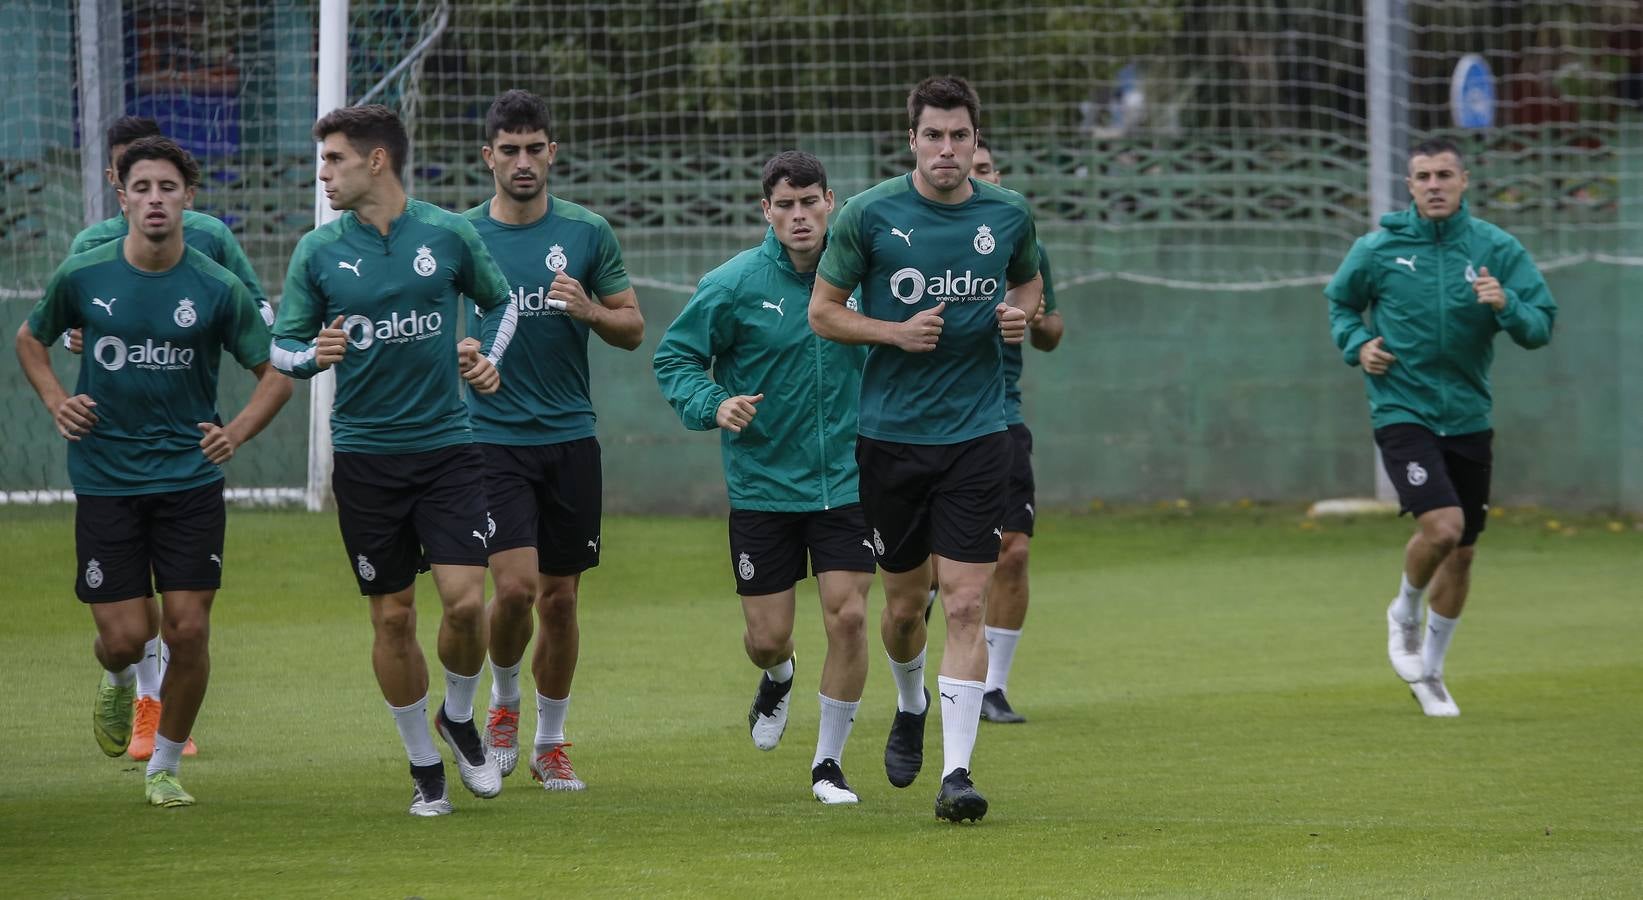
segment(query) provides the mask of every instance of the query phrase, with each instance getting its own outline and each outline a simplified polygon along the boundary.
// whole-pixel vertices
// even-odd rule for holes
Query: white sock
[[[570,698],[556,699],[549,698],[538,693],[536,697],[537,713],[537,730],[534,744],[537,751],[542,752],[564,743],[564,725]]]
[[[1410,582],[1406,573],[1401,578],[1400,590],[1393,603],[1391,613],[1395,619],[1406,624],[1418,622],[1424,588],[1416,588]]]
[[[899,662],[887,654],[891,671],[897,687],[898,695],[897,710],[917,714],[924,712],[927,707],[924,690],[924,669],[927,648],[923,648],[911,661]]]
[[[456,674],[447,669],[444,673],[446,688],[444,703],[444,712],[447,719],[453,723],[470,722],[473,717],[473,706],[480,679],[480,672],[465,676]]]
[[[789,681],[793,678],[794,670],[793,658],[790,658],[775,666],[763,670],[773,683],[779,684]]]
[[[987,647],[988,663],[985,687],[986,691],[998,690],[1002,692],[1007,691],[1007,683],[1017,643],[1022,633],[1020,629],[1015,630],[985,626],[984,631]]]
[[[493,681],[491,689],[491,705],[497,707],[506,706],[517,709],[521,698],[518,682],[518,678],[523,660],[507,667],[499,666],[492,660],[491,667]]]
[[[163,681],[161,653],[162,641],[158,635],[145,643],[142,660],[134,666],[136,683],[136,696],[159,700]]]
[[[181,754],[186,742],[177,742],[166,738],[157,732],[154,739],[154,748],[146,769],[146,775],[151,776],[159,772],[168,772],[174,775],[178,772]]]
[[[942,774],[944,778],[954,770],[962,768],[968,770],[977,734],[982,699],[985,687],[982,682],[960,680],[941,676],[937,678],[940,699],[944,757]]]
[[[818,693],[820,716],[817,744],[812,766],[819,765],[825,758],[842,762],[842,752],[853,725],[854,716],[860,701],[839,701]]]
[[[395,707],[389,704],[409,760],[412,765],[419,766],[441,764],[441,757],[434,745],[427,715],[427,695],[406,707]]]
[[[1421,652],[1423,677],[1442,676],[1445,656],[1460,618],[1448,618],[1438,614],[1432,610],[1428,610],[1427,621],[1427,630]]]
[[[115,686],[120,687],[131,686],[134,682],[136,677],[135,670],[136,666],[129,666],[117,671],[107,671],[107,676],[110,683]]]

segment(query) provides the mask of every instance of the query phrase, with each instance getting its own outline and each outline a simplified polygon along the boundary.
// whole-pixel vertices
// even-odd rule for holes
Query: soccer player
[[[335,366],[337,383],[332,413],[335,494],[343,542],[361,593],[367,596],[374,633],[373,667],[410,761],[415,788],[409,812],[420,817],[451,813],[441,756],[431,740],[427,714],[428,670],[415,636],[415,576],[430,566],[443,606],[438,652],[445,669],[446,694],[435,719],[438,732],[454,752],[463,784],[479,798],[499,794],[502,778],[471,719],[485,651],[483,585],[492,529],[487,511],[482,458],[473,444],[468,413],[458,390],[458,374],[481,393],[497,390],[497,365],[511,337],[515,317],[504,278],[467,219],[407,196],[400,180],[409,142],[398,116],[380,104],[336,109],[317,121],[313,135],[322,142],[320,180],[333,208],[346,211],[340,218],[303,236],[291,261],[274,334],[273,362],[280,369],[303,379]],[[479,350],[454,347],[460,292],[486,310],[484,341]]]
[[[1403,510],[1415,517],[1417,528],[1406,546],[1401,587],[1387,610],[1388,653],[1393,668],[1429,716],[1458,716],[1460,710],[1443,682],[1445,657],[1468,595],[1476,541],[1486,525],[1492,465],[1491,393],[1488,376],[1496,332],[1504,331],[1519,345],[1530,350],[1549,343],[1557,308],[1538,269],[1518,241],[1502,229],[1471,215],[1464,195],[1470,179],[1457,146],[1439,138],[1419,143],[1409,156],[1406,184],[1414,199],[1410,209],[1382,216],[1380,230],[1359,238],[1324,292],[1330,303],[1331,331],[1346,363],[1363,367],[1376,443]],[[1424,632],[1419,620],[1423,597],[1429,605]]]
[[[136,671],[158,620],[172,655],[161,693],[165,699],[147,768],[145,791],[149,804],[172,808],[195,803],[177,780],[180,758],[203,699],[209,676],[209,614],[222,574],[225,521],[222,464],[267,424],[291,395],[290,381],[269,367],[269,329],[240,279],[184,242],[183,215],[199,182],[199,168],[188,154],[167,138],[146,136],[131,143],[119,162],[120,205],[134,224],[129,233],[65,260],[16,338],[20,364],[69,445],[68,469],[76,495],[77,596],[90,607],[97,633],[93,651],[105,670],[92,716],[98,745],[110,757],[126,753],[132,736]],[[219,360],[224,348],[259,381],[244,409],[224,427],[216,410]],[[69,328],[80,328],[92,351],[80,369],[75,395],[68,395],[50,367],[47,347]]]
[[[842,773],[841,759],[866,678],[865,606],[874,568],[872,547],[859,498],[854,450],[863,352],[860,348],[818,339],[799,310],[811,293],[834,202],[821,161],[809,153],[788,150],[768,160],[763,169],[763,212],[771,227],[760,246],[742,252],[706,276],[661,341],[654,358],[656,376],[668,400],[690,430],[719,429],[730,506],[729,535],[731,562],[745,618],[744,646],[752,663],[763,670],[747,720],[755,747],[774,750],[786,727],[794,675],[795,583],[805,577],[807,553],[818,584],[828,648],[820,682],[820,726],[811,769],[812,794],[824,804],[853,804],[859,800]],[[786,303],[796,303],[794,320],[786,320]]]
[[[547,177],[557,151],[545,101],[521,89],[500,94],[488,111],[483,159],[494,175],[496,196],[465,214],[508,278],[518,319],[507,378],[495,394],[469,393],[469,410],[486,469],[486,485],[497,530],[490,544],[495,593],[489,608],[489,651],[493,676],[486,742],[505,776],[516,767],[520,695],[518,674],[531,633],[533,605],[542,624],[532,659],[538,725],[529,770],[547,791],[584,790],[568,757],[564,728],[579,651],[577,604],[581,573],[599,564],[602,476],[587,360],[589,331],[609,345],[631,351],[642,343],[644,324],[614,233],[604,218],[547,192]],[[470,312],[470,335],[480,323]]]
[[[1014,452],[1010,469],[1001,548],[987,598],[984,632],[988,663],[980,718],[997,723],[1021,723],[1027,720],[1012,708],[1006,696],[1009,675],[1026,615],[1029,598],[1028,566],[1030,541],[1035,519],[1034,477],[1031,462],[1033,438],[1023,418],[1019,381],[1023,368],[1023,351],[1019,345],[1009,344],[1004,347],[1005,417]],[[1058,346],[1064,331],[1062,316],[1056,309],[1050,262],[1041,243],[1037,246],[1043,301],[1028,328],[1029,342],[1040,351],[1051,352]],[[978,137],[970,174],[975,178],[998,186],[1002,177],[987,140]]]
[[[923,687],[930,554],[936,554],[947,635],[939,684],[944,754],[943,780],[935,806],[937,816],[952,821],[982,818],[988,803],[973,785],[969,772],[987,666],[982,628],[986,593],[1000,549],[1011,448],[1004,415],[1003,344],[1020,342],[1041,298],[1032,214],[1021,195],[969,177],[979,129],[979,101],[967,81],[951,76],[926,78],[907,97],[908,137],[916,168],[852,198],[840,214],[822,258],[808,311],[814,331],[825,339],[870,346],[863,377],[857,450],[861,497],[887,595],[881,630],[898,690],[898,710],[884,753],[887,775],[898,788],[912,783],[921,768],[928,693]],[[846,306],[858,284],[862,291],[861,313]]]
[[[249,261],[228,227],[216,218],[185,207],[182,215],[183,241],[233,273],[245,285],[266,324],[273,325],[273,310]],[[136,665],[136,702],[133,732],[127,753],[133,760],[146,761],[153,751],[154,737],[162,711],[160,688],[169,651],[163,644],[157,615],[151,622],[152,634],[144,649],[143,659]],[[138,138],[162,135],[157,122],[149,117],[124,116],[117,119],[106,132],[110,161],[104,177],[118,190],[118,163],[126,148]],[[83,229],[73,240],[70,255],[78,254],[127,235],[130,226],[123,213]],[[81,330],[73,327],[64,334],[68,349],[77,354],[83,350]],[[193,756],[198,752],[193,737],[188,738],[182,755]]]

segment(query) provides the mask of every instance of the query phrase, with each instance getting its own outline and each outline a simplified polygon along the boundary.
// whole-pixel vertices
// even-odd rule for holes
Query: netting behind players
[[[1321,284],[1368,219],[1365,4],[1335,0],[1227,4],[1130,0],[1084,3],[775,0],[763,3],[468,1],[451,5],[449,26],[430,53],[378,96],[405,112],[413,127],[412,192],[458,210],[484,199],[492,185],[478,155],[484,109],[499,90],[525,86],[551,99],[561,148],[553,189],[611,218],[641,289],[682,300],[700,274],[763,232],[757,201],[757,168],[775,150],[801,146],[822,156],[841,197],[908,168],[903,100],[912,82],[937,71],[964,74],[976,85],[1007,182],[1032,200],[1064,290],[1111,279],[1215,291]],[[1410,134],[1459,136],[1477,178],[1471,197],[1479,213],[1515,231],[1545,265],[1590,259],[1630,262],[1620,184],[1638,165],[1636,110],[1643,84],[1643,11],[1620,0],[1506,4],[1420,0],[1403,4]],[[207,163],[199,206],[230,223],[276,297],[291,247],[312,222],[316,2],[125,0],[120,11],[121,81],[126,112],[153,115]],[[7,128],[0,138],[0,301],[8,322],[21,319],[82,223],[74,4],[15,0],[0,10],[13,49],[0,63]],[[349,98],[371,89],[427,31],[440,5],[432,0],[357,0],[351,6]],[[63,486],[61,449],[20,377],[7,380],[3,491]],[[301,485],[304,398],[299,396],[232,478],[253,486]],[[1496,74],[1495,126],[1471,132],[1451,127],[1450,80],[1457,60],[1479,52]]]

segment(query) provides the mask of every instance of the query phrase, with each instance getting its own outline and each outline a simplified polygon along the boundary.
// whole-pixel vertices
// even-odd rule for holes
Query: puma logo
[[[864,539],[862,542],[864,546],[871,555],[873,552],[873,547],[870,541]]]
[[[762,308],[777,310],[779,316],[786,317],[782,307],[785,302],[785,297],[775,303],[768,301],[763,301]]]
[[[92,303],[104,309],[107,314],[112,317],[112,304],[117,301],[117,298],[112,297],[105,301],[99,298],[93,298]]]
[[[904,232],[898,228],[892,228],[891,231],[892,235],[902,238],[907,246],[910,248],[910,235],[914,229],[909,229],[908,231]]]
[[[599,541],[600,539],[597,535],[595,538],[587,542],[587,547],[596,553],[599,552]]]
[[[488,550],[488,541],[485,535],[476,530],[470,533],[477,539],[480,540],[483,546]]]
[[[1415,262],[1417,257],[1412,255],[1413,256],[1407,258],[1401,257],[1396,257],[1396,263],[1398,264],[1407,266],[1411,272],[1415,272]]]
[[[362,262],[362,258],[358,258],[352,264],[338,260],[338,268],[352,271],[357,277],[361,277],[359,267]]]
[[[993,533],[1002,541],[1002,532],[1001,528],[994,528]]]
[[[219,554],[210,554],[209,559],[213,561],[218,565],[219,569],[222,567],[222,560]]]
[[[941,698],[953,703],[956,705],[956,695],[951,695],[944,692],[938,692]]]

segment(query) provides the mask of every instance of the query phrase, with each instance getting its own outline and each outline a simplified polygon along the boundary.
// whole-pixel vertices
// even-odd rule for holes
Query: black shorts
[[[1003,522],[1003,532],[1016,532],[1032,536],[1035,519],[1035,484],[1031,459],[1033,444],[1033,436],[1026,425],[1018,423],[1008,426],[1007,432],[1012,439],[1013,451],[1006,496],[1006,510]]]
[[[955,444],[945,445],[916,445],[859,437],[856,452],[860,473],[860,494],[880,566],[893,574],[917,568],[932,552],[960,562],[996,563],[1001,540],[1008,482],[1013,451],[1007,430]]]
[[[333,484],[343,542],[363,595],[386,595],[412,586],[419,571],[427,571],[431,564],[485,566],[495,526],[487,511],[483,459],[472,443],[415,453],[397,454],[334,453]]]
[[[1464,513],[1464,529],[1459,546],[1472,546],[1486,526],[1492,466],[1492,430],[1441,438],[1425,427],[1413,424],[1395,424],[1376,429],[1374,434],[1386,472],[1398,494],[1402,511],[1417,517],[1435,509],[1459,506]]]
[[[220,587],[226,518],[222,479],[199,487],[170,492],[123,496],[77,495],[75,524],[78,571],[75,588],[77,597],[86,603],[116,602],[176,590],[216,590]]]
[[[599,565],[602,495],[601,447],[595,437],[550,444],[529,446],[478,444],[485,461],[486,492],[490,499],[490,513],[496,524],[496,534],[490,542],[490,552],[527,547],[536,548],[540,573],[568,577]]]
[[[729,518],[729,540],[732,564],[739,596],[756,596],[784,592],[806,577],[806,554],[808,550],[812,574],[839,570],[872,573],[875,569],[872,549],[861,504],[852,504],[831,510],[808,512],[775,512],[732,509]]]

